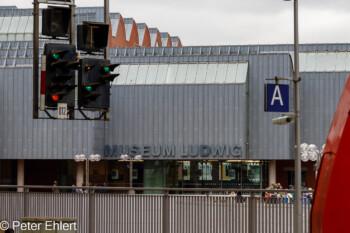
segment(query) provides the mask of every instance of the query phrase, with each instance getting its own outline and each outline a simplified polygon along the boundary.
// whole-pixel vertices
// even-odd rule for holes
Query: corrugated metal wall
[[[284,77],[292,77],[292,66],[290,56],[286,54],[270,54],[272,55],[254,56],[249,56],[249,158],[258,159],[291,159],[293,155],[291,149],[291,145],[293,145],[293,137],[290,137],[291,132],[293,132],[293,124],[281,126],[272,124],[272,119],[281,116],[281,113],[264,112],[264,84],[269,83],[276,83],[272,80],[265,80],[268,78],[274,78],[275,76]],[[285,81],[279,81],[280,84],[290,84],[290,109],[293,109],[293,94],[292,92],[293,84]]]
[[[349,73],[343,72],[320,72],[316,73],[301,73],[302,82],[300,86],[301,104],[301,143],[315,144],[320,149],[326,141],[332,120],[345,84],[349,76]]]
[[[89,121],[47,120],[40,119],[33,121],[32,116],[33,97],[32,92],[32,68],[0,68],[0,159],[72,159],[75,154],[82,153],[88,155],[92,153],[92,140],[94,136],[93,122]]]
[[[151,144],[176,142],[175,144],[180,145],[188,140],[188,145],[202,143],[206,143],[210,145],[222,142],[236,143],[238,139],[240,145],[244,148],[247,141],[246,135],[249,134],[249,153],[244,153],[242,158],[261,159],[289,159],[293,157],[291,147],[293,143],[290,136],[293,125],[279,126],[273,125],[271,119],[280,116],[280,113],[264,113],[264,84],[267,78],[272,78],[276,76],[292,77],[292,66],[289,54],[261,54],[259,55],[227,56],[165,56],[137,57],[115,57],[113,62],[124,63],[145,63],[150,62],[154,63],[191,62],[216,62],[249,61],[248,82],[249,90],[245,88],[241,90],[238,98],[234,97],[234,105],[228,102],[221,106],[233,110],[231,114],[222,116],[221,112],[210,111],[205,115],[208,119],[198,123],[198,132],[194,131],[196,126],[189,124],[193,129],[186,128],[186,122],[198,122],[193,116],[200,114],[195,108],[193,115],[185,113],[186,107],[192,99],[185,99],[184,105],[178,107],[180,116],[184,116],[183,121],[178,124],[172,118],[174,113],[168,111],[167,107],[174,108],[174,105],[159,106],[156,101],[163,103],[165,95],[172,93],[166,86],[160,87],[133,87],[120,86],[116,87],[119,94],[118,99],[122,101],[124,95],[130,95],[124,103],[119,101],[116,109],[112,110],[111,121],[106,128],[113,128],[114,134],[108,133],[107,144],[127,144],[152,142]],[[219,123],[223,125],[214,124],[205,124],[220,118],[230,119],[235,125]],[[201,85],[195,86],[186,86],[187,91],[195,93],[191,88],[200,87]],[[183,127],[183,130],[171,131],[174,124],[179,127]],[[217,106],[218,101],[214,94],[213,111]],[[130,112],[126,106],[137,109],[137,114]],[[154,120],[156,129],[149,126]],[[182,87],[170,86],[176,90]],[[249,98],[243,93],[249,91]],[[146,96],[144,100],[136,95]],[[214,90],[221,85],[213,85]],[[249,116],[249,124],[247,124],[246,116]],[[202,89],[197,89],[201,92],[208,92]],[[145,100],[155,98],[153,102]],[[143,88],[150,88],[146,93]],[[154,97],[156,91],[161,93]],[[117,118],[113,118],[114,114],[117,114]],[[239,133],[236,137],[230,136]],[[174,90],[174,95],[178,94]],[[140,128],[145,126],[150,128]],[[128,117],[128,121],[124,120]]]
[[[246,141],[245,132],[245,85],[234,85],[173,85],[155,86],[151,85],[145,86],[113,86],[111,105],[111,120],[107,125],[106,129],[107,133],[107,144],[112,145],[131,145],[135,144],[140,145],[148,144],[153,145],[174,145],[178,147],[190,145],[227,145],[240,144],[243,150]]]
[[[249,133],[249,153],[244,153],[244,158],[259,159],[292,159],[293,126],[274,126],[270,120],[280,115],[279,113],[266,113],[263,109],[263,96],[265,79],[277,76],[292,76],[292,66],[289,54],[260,54],[256,55],[232,56],[227,55],[215,56],[161,56],[113,57],[112,61],[126,63],[167,62],[202,61],[207,62],[249,61],[248,78],[249,96],[245,95],[247,85],[190,85],[168,86],[116,86],[112,87],[111,122],[43,120],[32,120],[32,70],[28,67],[0,68],[0,159],[69,159],[78,153],[90,154],[96,152],[103,153],[103,146],[107,144],[133,143],[143,143],[151,140],[152,144],[172,142],[176,143],[187,142],[193,144],[204,142],[211,144],[218,142],[238,143],[244,148],[247,133]],[[325,141],[331,121],[348,74],[344,72],[327,72],[305,73],[300,73],[303,79],[301,85],[301,142],[314,143],[320,148]],[[247,130],[246,118],[249,117],[249,127]],[[213,100],[207,97],[206,93],[213,96]],[[197,103],[203,106],[203,110],[199,108]],[[127,124],[127,117],[132,118]],[[224,114],[217,113],[223,110]]]

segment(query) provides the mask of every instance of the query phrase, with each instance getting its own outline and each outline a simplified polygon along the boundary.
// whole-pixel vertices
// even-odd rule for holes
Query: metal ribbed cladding
[[[249,96],[245,96],[245,89],[240,84],[235,88],[231,85],[197,85],[146,87],[147,86],[117,87],[112,88],[111,122],[32,120],[31,105],[32,88],[31,67],[0,68],[0,113],[1,117],[0,134],[0,159],[69,159],[78,153],[90,154],[96,152],[103,153],[103,145],[108,144],[119,144],[122,137],[122,143],[135,139],[135,143],[149,140],[181,143],[187,141],[193,142],[208,141],[216,142],[224,139],[230,142],[241,141],[245,142],[244,124],[242,129],[242,122],[246,122],[245,116],[249,116],[249,158],[256,159],[290,159],[292,154],[292,135],[290,126],[280,127],[271,125],[271,119],[278,116],[278,113],[263,113],[263,86],[266,78],[277,76],[291,76],[292,69],[289,54],[266,54],[264,55],[234,56],[190,56],[171,57],[175,61],[191,59],[195,62],[202,59],[217,61],[236,61],[243,60],[249,62],[248,77]],[[319,147],[324,143],[339,97],[348,74],[344,72],[303,72],[302,76],[301,95],[301,138],[303,142],[314,143]],[[168,62],[170,57],[157,57],[134,57],[135,62],[147,62],[152,59],[157,62]],[[124,124],[128,124],[128,136],[124,138],[121,131],[116,130]],[[248,115],[240,113],[246,108],[241,104],[245,102],[249,98]],[[149,127],[154,125],[161,131],[147,131]],[[127,109],[129,104],[136,107],[131,112]],[[186,101],[171,96],[186,96]],[[224,114],[213,114],[223,109]],[[212,100],[208,99],[207,93],[213,96]],[[132,116],[132,120],[126,121],[127,117]],[[224,97],[220,97],[219,93],[224,93]]]
[[[42,119],[38,120],[32,120],[32,68],[2,68],[0,74],[0,113],[1,117],[0,134],[0,158],[5,159],[72,159],[75,154],[92,154],[93,137],[94,133],[93,125],[93,121],[45,120]]]

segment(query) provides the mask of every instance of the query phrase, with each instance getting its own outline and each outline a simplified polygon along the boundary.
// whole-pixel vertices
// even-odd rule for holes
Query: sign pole
[[[295,119],[295,192],[294,215],[295,219],[294,224],[294,232],[298,233],[302,232],[302,220],[301,185],[301,166],[300,143],[300,107],[299,92],[300,94],[299,85],[300,80],[299,71],[299,46],[298,23],[298,0],[294,0],[294,70],[294,82],[295,86],[294,91],[295,91],[294,96],[295,107],[294,111]]]

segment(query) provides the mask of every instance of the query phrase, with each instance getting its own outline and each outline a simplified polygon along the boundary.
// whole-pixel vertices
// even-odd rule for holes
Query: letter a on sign
[[[289,85],[283,84],[265,84],[265,111],[270,112],[289,112]]]

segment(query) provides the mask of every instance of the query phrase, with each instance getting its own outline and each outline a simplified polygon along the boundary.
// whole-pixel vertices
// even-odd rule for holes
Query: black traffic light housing
[[[83,22],[83,24],[77,26],[77,46],[78,50],[80,50],[85,51],[89,53],[94,52],[103,52],[107,46],[109,34],[109,24],[100,23],[96,22]]]
[[[78,69],[79,62],[76,59],[76,49],[74,45],[64,44],[45,44],[45,48],[44,53],[46,56],[46,69],[45,92],[45,105],[48,107],[57,108],[57,103],[67,103],[68,108],[74,108],[75,104],[75,70]]]
[[[71,13],[71,9],[67,7],[56,7],[50,6],[46,9],[42,9],[42,34],[45,35],[50,36],[54,38],[59,37],[70,37],[70,31]]]
[[[114,70],[119,64],[110,64],[110,60],[98,59],[87,58],[80,60],[79,76],[78,81],[78,104],[79,108],[102,109],[108,109],[110,105],[110,90],[111,86],[110,82],[111,82],[120,74],[111,74],[110,72]]]

